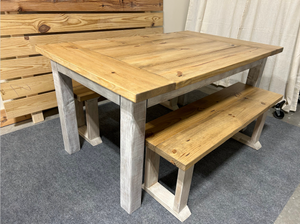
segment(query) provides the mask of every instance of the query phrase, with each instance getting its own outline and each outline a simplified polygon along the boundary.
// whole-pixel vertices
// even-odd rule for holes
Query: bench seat
[[[267,110],[278,102],[282,97],[282,95],[240,83],[237,83],[231,86],[163,116],[146,124],[146,154],[145,177],[144,189],[149,193],[181,221],[185,220],[190,214],[187,204],[187,200],[191,181],[194,164],[227,140],[232,137],[256,149],[260,147],[258,140],[265,120]],[[175,196],[170,197],[170,193],[166,193],[166,189],[158,183],[159,156],[164,158],[179,168],[176,191]],[[238,132],[257,118],[257,122],[251,137]]]

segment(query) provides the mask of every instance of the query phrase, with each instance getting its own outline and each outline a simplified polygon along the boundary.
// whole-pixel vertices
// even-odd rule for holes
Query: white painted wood
[[[232,138],[256,150],[258,150],[262,147],[259,141],[258,141],[254,143],[251,141],[251,137],[248,136],[240,132],[236,133],[233,137],[232,135]]]
[[[121,97],[120,107],[121,111],[121,131],[120,129],[121,137],[120,147],[121,157],[121,165],[120,169],[121,175],[121,182],[120,186],[121,194],[121,207],[130,214],[134,211],[141,206],[141,189],[142,183],[143,165],[145,134],[146,112],[147,104],[146,106],[146,101],[135,103],[125,98]]]
[[[100,136],[96,137],[92,139],[91,140],[88,136],[87,126],[85,125],[80,127],[79,126],[78,131],[80,136],[82,137],[93,146],[94,146],[98,145],[102,143],[102,138],[101,140]]]
[[[187,103],[187,94],[185,94],[178,97],[178,104],[181,106],[185,106]]]
[[[76,99],[74,99],[75,103],[76,114],[78,127],[81,127],[85,125],[85,119],[83,107],[83,102],[80,102]]]
[[[257,118],[255,126],[251,137],[251,141],[254,143],[258,142],[261,135],[262,130],[264,126],[267,114],[267,112],[266,112]]]
[[[184,87],[176,90],[174,90],[164,94],[148,99],[148,103],[147,106],[150,107],[168,100],[182,95],[192,91],[194,90],[210,84],[214,82],[227,77],[235,74],[242,71],[261,65],[265,59],[262,59],[257,61],[238,68],[218,75],[208,78],[204,80]]]
[[[251,85],[256,87],[260,87],[259,86],[264,69],[266,64],[267,58],[265,58],[261,60],[261,64],[260,64],[256,66],[251,68],[249,71],[247,78],[246,84]]]
[[[120,105],[120,95],[119,95],[96,83],[90,80],[71,70],[61,65],[57,64],[58,70],[60,72],[71,78],[90,89],[102,96],[115,103],[118,105]]]
[[[144,186],[143,185],[144,190],[148,193],[157,201],[171,213],[178,219],[182,222],[186,220],[191,214],[191,213],[187,205],[178,213],[173,209],[175,196],[163,186],[159,183],[158,182],[151,186],[152,187],[147,188]]]
[[[187,170],[185,171],[178,169],[178,174],[176,188],[175,194],[174,205],[173,209],[178,213],[182,212],[181,211],[187,204],[190,189],[193,173],[194,165]]]
[[[146,146],[145,168],[144,182],[144,186],[148,188],[152,186],[154,184],[158,182],[159,169],[160,157],[159,155],[148,148]]]
[[[79,136],[78,133],[76,116],[74,98],[72,83],[72,79],[58,72],[57,67],[57,63],[51,61],[52,71],[54,79],[54,82],[57,100],[62,131],[65,149],[69,154],[71,154],[80,150]]]
[[[98,98],[93,98],[95,99],[92,99],[85,101],[86,117],[86,121],[88,138],[91,139],[98,138],[100,137],[99,124],[98,105]]]
[[[175,110],[179,109],[178,104],[178,97],[176,97],[174,98],[169,100],[165,102],[162,102],[161,105],[169,109],[174,111]]]

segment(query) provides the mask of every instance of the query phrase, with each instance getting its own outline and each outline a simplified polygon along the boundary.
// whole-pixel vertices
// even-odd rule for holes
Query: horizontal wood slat
[[[55,91],[51,92],[34,96],[33,96],[26,98],[4,102],[4,106],[6,111],[6,114],[8,119],[21,116],[36,112],[42,111],[43,110],[52,108],[57,106],[56,95]]]
[[[0,48],[1,52],[1,58],[16,57],[16,56],[33,55],[38,54],[33,47],[37,44],[49,44],[54,43],[69,42],[87,40],[93,40],[107,38],[132,36],[154,34],[163,33],[163,27],[154,27],[153,28],[131,29],[126,30],[110,31],[91,32],[81,33],[75,33],[61,34],[49,35],[31,36],[21,37],[1,38],[1,44]]]
[[[48,1],[34,0],[27,1],[19,0],[10,1],[6,0],[1,0],[1,11],[16,12],[27,12],[34,11],[38,12],[43,11],[163,11],[163,0],[121,0],[123,1],[115,0],[91,0],[93,1],[85,0],[84,2],[79,0],[65,0],[63,1],[59,0],[55,2]]]
[[[163,26],[163,13],[106,13],[102,14],[98,13],[83,13],[81,14],[13,14],[1,15],[1,22],[0,26],[1,30],[1,35],[16,35],[27,34],[44,33],[67,32],[82,31],[97,30],[116,29],[131,28],[146,27]]]
[[[33,57],[21,58],[9,60],[3,60],[1,63],[1,80],[10,79],[19,77],[30,76],[38,74],[46,73],[51,72],[51,68],[50,61],[49,59],[43,56],[36,56],[38,57]]]
[[[43,92],[54,90],[54,85],[52,73],[47,75],[35,76],[33,77],[15,80],[7,82],[1,84],[1,94],[2,100],[7,100],[21,97],[36,94]]]

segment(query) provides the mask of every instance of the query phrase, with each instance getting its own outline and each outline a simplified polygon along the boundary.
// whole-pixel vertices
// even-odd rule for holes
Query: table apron
[[[112,91],[94,82],[71,70],[57,63],[57,68],[59,72],[71,78],[90,89],[102,96],[115,103],[118,105],[120,105],[120,95],[115,93]]]
[[[182,95],[210,84],[214,82],[243,71],[258,66],[262,64],[266,61],[266,58],[264,58],[243,66],[237,68],[232,70],[209,78],[193,84],[171,91],[167,93],[162,94],[149,99],[148,100],[147,107],[150,107],[166,101],[168,100]]]
[[[254,67],[258,66],[264,63],[267,60],[264,58],[259,60],[258,60],[249,64],[242,66],[232,70],[209,78],[193,84],[159,95],[151,98],[147,100],[147,108],[161,103],[171,99],[182,95],[210,84],[217,81]],[[73,71],[57,63],[57,68],[59,72],[71,78],[90,89],[120,106],[120,95],[92,81]]]

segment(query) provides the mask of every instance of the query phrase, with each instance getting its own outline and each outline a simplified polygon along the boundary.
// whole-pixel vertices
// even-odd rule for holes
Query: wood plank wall
[[[54,1],[36,0],[1,0],[1,21],[0,25],[1,37],[1,82],[1,97],[4,103],[7,118],[13,118],[28,114],[32,114],[33,119],[36,114],[43,110],[49,109],[57,106],[50,64],[49,60],[35,51],[34,44],[43,44],[104,38],[115,37],[139,35],[145,35],[163,32],[163,13],[158,11],[163,11],[163,0],[75,0],[58,0]],[[39,118],[35,121],[43,120]]]

